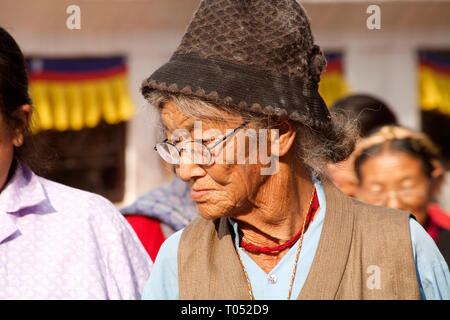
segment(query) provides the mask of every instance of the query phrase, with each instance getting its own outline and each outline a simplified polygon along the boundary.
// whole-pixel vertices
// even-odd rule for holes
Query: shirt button
[[[268,279],[270,283],[275,284],[277,282],[277,278],[276,275],[269,275]]]

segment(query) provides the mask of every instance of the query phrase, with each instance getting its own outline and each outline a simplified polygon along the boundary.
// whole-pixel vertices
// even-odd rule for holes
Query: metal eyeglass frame
[[[181,152],[188,149],[185,147],[179,149],[176,145],[170,142],[168,138],[167,138],[160,142],[156,144],[153,149],[158,152],[159,156],[165,161],[171,164],[179,164],[181,159]],[[208,150],[209,154],[209,161],[206,163],[198,163],[204,165],[210,164],[213,158],[212,152],[211,151],[217,146],[221,143],[225,141],[229,138],[233,136],[241,129],[245,127],[249,123],[245,122],[236,128],[231,132],[220,139],[216,142],[210,147],[206,145],[200,140],[196,140],[186,141],[186,145],[190,143],[196,143],[200,144]],[[174,148],[178,153],[178,161],[173,163],[165,159],[165,158],[157,148],[162,145],[168,145]]]

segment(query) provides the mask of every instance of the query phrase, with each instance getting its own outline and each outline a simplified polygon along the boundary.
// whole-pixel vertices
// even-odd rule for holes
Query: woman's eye
[[[381,193],[383,188],[379,185],[371,185],[369,190],[371,191],[369,192],[376,193]]]
[[[416,182],[411,179],[405,179],[404,181],[403,179],[401,186],[404,188],[411,188],[415,187],[416,183]]]

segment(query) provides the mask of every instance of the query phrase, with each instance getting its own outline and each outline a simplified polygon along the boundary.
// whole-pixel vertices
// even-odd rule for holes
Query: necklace
[[[297,241],[301,236],[303,229],[302,227],[297,234],[292,238],[283,244],[278,246],[270,247],[262,247],[254,245],[250,243],[245,242],[242,238],[239,246],[249,252],[254,253],[261,253],[276,252],[280,252],[296,243]]]
[[[290,283],[288,295],[287,300],[290,300],[294,280],[298,262],[298,260],[302,245],[304,231],[309,225],[313,219],[316,212],[319,207],[318,196],[315,187],[313,187],[313,192],[310,201],[308,211],[303,222],[302,227],[299,232],[295,237],[288,241],[289,243],[299,235],[299,240],[300,238],[299,245],[297,251]],[[249,294],[250,300],[254,300],[253,294],[250,281],[244,265],[238,250],[236,247],[236,252],[238,256],[240,263],[247,281],[248,292]],[[269,249],[277,248],[283,246],[279,246],[277,247],[267,248]],[[260,250],[257,252],[268,252]],[[257,249],[259,247],[253,246]],[[271,250],[274,251],[280,251],[278,250]]]

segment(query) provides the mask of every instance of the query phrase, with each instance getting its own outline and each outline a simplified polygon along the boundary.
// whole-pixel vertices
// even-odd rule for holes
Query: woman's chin
[[[222,209],[224,208],[218,208],[205,202],[200,202],[202,203],[197,203],[197,208],[199,213],[204,219],[211,220],[227,216],[227,212]]]

